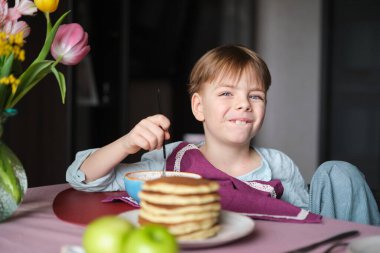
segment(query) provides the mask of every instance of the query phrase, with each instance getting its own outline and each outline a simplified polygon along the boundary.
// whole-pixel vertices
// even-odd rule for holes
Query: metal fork
[[[167,159],[166,154],[166,141],[164,136],[163,147],[162,146],[163,151],[164,165],[162,172],[162,177],[165,177],[166,175],[166,157]],[[162,114],[161,105],[160,93],[160,89],[158,87],[157,92],[157,97],[158,113],[161,114]]]
[[[339,247],[347,247],[349,243],[345,242],[339,242],[339,241],[335,243],[325,250],[324,253],[329,253],[334,252],[332,251]]]
[[[285,252],[286,253],[304,253],[309,252],[323,245],[336,241],[344,239],[350,237],[354,236],[359,235],[359,231],[355,230],[351,231],[350,231],[342,233],[336,235],[321,241],[314,243],[310,245],[293,250]]]

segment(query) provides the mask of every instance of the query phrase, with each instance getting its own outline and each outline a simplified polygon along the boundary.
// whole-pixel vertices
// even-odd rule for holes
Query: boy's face
[[[196,119],[203,122],[207,142],[214,141],[221,144],[236,145],[249,145],[251,139],[257,134],[261,127],[265,116],[266,102],[266,93],[254,73],[244,72],[239,80],[235,80],[230,77],[222,78],[218,78],[214,81],[203,84],[201,91],[193,95],[192,100],[192,107],[193,113]]]

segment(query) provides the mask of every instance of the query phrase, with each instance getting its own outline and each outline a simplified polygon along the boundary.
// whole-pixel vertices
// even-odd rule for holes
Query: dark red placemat
[[[56,216],[60,219],[64,221],[82,225],[87,225],[89,222],[98,217],[109,214],[119,214],[123,212],[135,209],[135,208],[123,202],[118,201],[109,203],[102,203],[101,201],[106,198],[110,196],[117,196],[121,194],[121,192],[86,192],[78,191],[72,188],[69,188],[59,193],[55,198],[53,204],[53,210]]]

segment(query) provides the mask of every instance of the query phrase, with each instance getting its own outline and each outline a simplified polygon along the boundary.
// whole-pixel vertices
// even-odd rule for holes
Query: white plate
[[[380,252],[380,235],[374,235],[376,236],[371,236],[367,237],[359,238],[350,242],[347,249],[347,253],[376,253]]]
[[[246,216],[242,215],[238,213],[227,211],[221,211],[221,229],[216,236],[206,239],[200,240],[178,241],[181,248],[186,249],[191,249],[211,247],[221,245],[241,238],[251,233],[254,229],[255,225],[254,221],[250,218]],[[138,221],[138,214],[139,210],[128,211],[119,215],[127,219],[137,226],[139,226]]]

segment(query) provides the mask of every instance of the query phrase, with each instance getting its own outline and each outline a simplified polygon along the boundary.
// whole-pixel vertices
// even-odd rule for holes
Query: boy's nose
[[[249,98],[241,98],[240,100],[239,98],[237,102],[236,100],[236,107],[234,107],[238,110],[251,111],[252,109],[251,105],[248,99]]]

